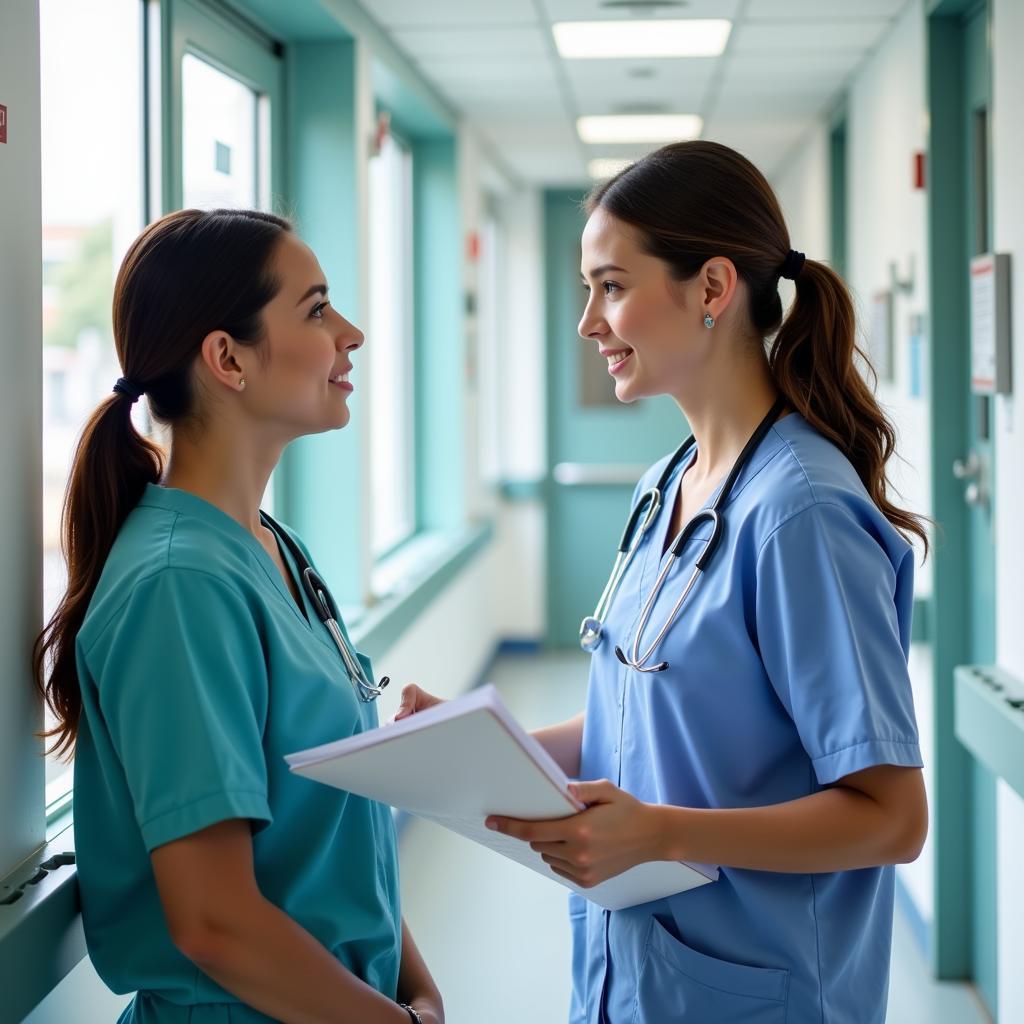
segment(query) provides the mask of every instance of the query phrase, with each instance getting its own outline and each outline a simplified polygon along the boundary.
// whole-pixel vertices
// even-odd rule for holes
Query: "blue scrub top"
[[[604,642],[592,659],[583,742],[581,778],[609,779],[645,802],[704,808],[753,807],[798,799],[873,765],[922,766],[907,667],[913,595],[913,550],[874,505],[847,459],[796,413],[776,422],[739,476],[724,510],[722,542],[653,660],[670,662],[662,673],[641,674],[617,662],[614,645],[630,653],[641,607],[659,571],[681,472],[667,485],[664,509],[638,551],[607,617]],[[885,1018],[893,908],[893,866],[824,874],[785,874],[724,867],[718,881],[674,897],[613,913],[573,896],[573,1023],[648,1024],[881,1024]],[[690,541],[655,606],[642,650],[660,630],[711,530],[704,524]],[[668,459],[648,471],[636,492],[654,486]]]
[[[84,928],[90,957],[102,979],[116,992],[140,991],[121,1020],[135,1024],[248,1024],[269,1019],[236,1000],[175,949],[166,926],[150,862],[151,850],[223,820],[245,818],[252,822],[255,877],[262,894],[306,929],[349,970],[391,999],[395,998],[402,945],[395,831],[388,807],[290,774],[283,755],[377,727],[376,705],[358,701],[333,641],[304,596],[304,616],[273,561],[253,535],[216,507],[187,492],[150,485],[117,536],[77,640],[77,663],[83,702],[75,765],[75,833]]]

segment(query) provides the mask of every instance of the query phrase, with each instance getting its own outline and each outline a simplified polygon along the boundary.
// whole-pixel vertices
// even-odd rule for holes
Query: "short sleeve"
[[[882,764],[915,767],[922,766],[905,648],[900,638],[909,635],[909,628],[901,629],[897,607],[907,605],[912,581],[912,553],[895,567],[880,543],[842,506],[818,503],[793,516],[771,534],[757,557],[756,632],[762,660],[776,692],[795,724],[820,784],[826,785],[859,770]]]
[[[258,829],[271,821],[267,790],[267,772],[262,736],[267,714],[268,676],[263,647],[252,612],[237,589],[203,571],[168,568],[137,584],[125,604],[84,657],[98,688],[101,711],[124,772],[146,849],[150,850],[221,821],[236,818],[250,818]]]

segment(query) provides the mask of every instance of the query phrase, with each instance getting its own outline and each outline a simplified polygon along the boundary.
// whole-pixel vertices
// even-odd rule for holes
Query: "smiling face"
[[[278,243],[271,268],[280,283],[278,293],[263,309],[264,339],[258,349],[242,350],[246,380],[245,401],[249,414],[262,423],[278,427],[285,439],[344,427],[350,419],[348,399],[354,388],[347,377],[352,369],[351,355],[365,342],[362,332],[339,314],[328,302],[326,278],[312,250],[293,235],[285,235]]]
[[[616,396],[622,403],[666,393],[679,400],[700,384],[707,363],[715,353],[716,332],[705,328],[703,318],[710,311],[717,321],[728,306],[735,286],[715,281],[718,261],[711,261],[690,282],[674,281],[665,262],[644,252],[633,229],[599,207],[592,213],[583,232],[581,273],[589,298],[578,328],[581,338],[597,342],[615,382]]]

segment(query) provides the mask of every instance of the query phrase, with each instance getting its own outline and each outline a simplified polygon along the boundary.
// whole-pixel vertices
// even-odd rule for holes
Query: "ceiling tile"
[[[595,114],[662,109],[668,112],[696,112],[701,109],[717,62],[711,59],[649,61],[615,60],[595,62],[563,62],[579,112]],[[635,77],[632,73],[639,69],[650,72],[650,77]]]
[[[532,0],[503,0],[499,3],[482,0],[431,0],[429,6],[424,4],[422,0],[372,0],[367,6],[368,11],[377,22],[388,28],[436,28],[444,25],[463,26],[486,25],[513,25],[534,24],[538,22],[537,12]]]
[[[552,108],[561,110],[560,98],[556,84],[552,81],[534,80],[510,80],[506,82],[494,81],[479,82],[474,84],[460,81],[452,82],[437,80],[437,86],[460,102],[464,100],[468,102],[479,99],[490,100],[506,99],[513,101],[518,97],[541,98],[549,104],[549,113]]]
[[[452,28],[440,29],[395,30],[392,34],[397,44],[414,57],[426,60],[453,57],[503,57],[526,56],[541,57],[551,53],[551,45],[540,28],[487,29],[483,28]]]
[[[495,139],[514,146],[539,147],[549,146],[555,150],[563,146],[571,146],[578,155],[580,149],[574,126],[569,118],[560,116],[536,117],[518,117],[509,116],[502,118],[490,118],[485,122],[477,122],[478,127],[487,134]]]
[[[865,20],[823,21],[804,19],[793,23],[746,21],[737,28],[730,46],[730,54],[767,53],[819,52],[823,50],[866,51],[874,45],[889,26],[889,22],[881,19]]]
[[[819,83],[825,81],[843,82],[866,56],[862,51],[833,51],[826,53],[792,53],[748,54],[740,58],[727,58],[723,76],[725,81],[763,82],[767,84],[774,82],[796,82]]]
[[[714,115],[728,117],[734,116],[745,117],[760,115],[776,115],[783,112],[786,116],[814,116],[830,108],[834,103],[839,92],[837,88],[824,89],[794,88],[761,89],[733,87],[723,89],[718,95],[714,103]]]
[[[726,18],[733,21],[739,6],[739,0],[688,0],[684,6],[675,7],[664,5],[654,6],[650,12],[643,15],[632,15],[628,9],[605,6],[602,0],[541,0],[550,22],[593,20],[638,20],[643,17],[662,19]]]
[[[552,101],[550,97],[539,93],[531,94],[516,90],[515,94],[471,95],[463,94],[460,98],[452,97],[452,103],[460,109],[464,115],[473,120],[487,121],[511,118],[521,118],[532,122],[549,114],[552,108]]]
[[[856,0],[855,6],[848,0],[750,0],[746,13],[746,20],[758,20],[768,18],[818,19],[835,18],[850,20],[852,14],[863,18],[893,18],[897,16],[907,0]]]
[[[646,60],[626,59],[591,61],[563,61],[563,66],[571,83],[581,89],[600,90],[611,92],[623,87],[648,86],[653,89],[665,88],[700,87],[710,81],[717,64],[716,59],[709,58]]]
[[[440,59],[421,59],[416,62],[425,75],[434,79],[484,81],[498,79],[537,77],[554,80],[554,59],[546,56],[498,57],[484,58],[475,56],[471,57]]]

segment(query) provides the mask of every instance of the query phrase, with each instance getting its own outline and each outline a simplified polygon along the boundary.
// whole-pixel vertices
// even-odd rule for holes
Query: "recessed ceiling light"
[[[606,144],[663,143],[673,141],[685,141],[699,136],[703,126],[701,116],[690,114],[647,114],[643,115],[618,115],[584,116],[577,120],[578,135],[584,143],[601,145]]]
[[[731,30],[731,22],[724,19],[679,19],[675,20],[650,20],[567,22],[557,23],[552,27],[557,47],[562,58],[583,59],[612,58],[698,57],[717,56],[723,52]]]
[[[662,7],[683,8],[690,6],[689,0],[602,0],[600,6],[604,8],[617,9],[623,9],[640,12],[649,11]]]
[[[588,175],[595,180],[605,180],[611,178],[636,161],[632,158],[596,158],[588,162]]]

